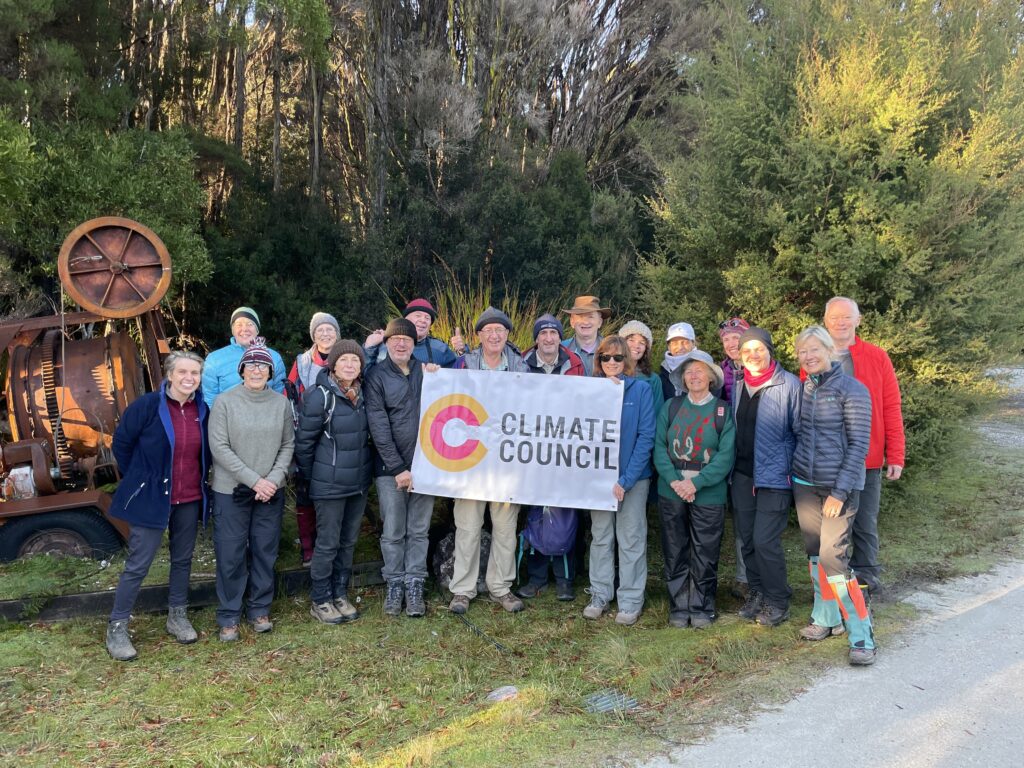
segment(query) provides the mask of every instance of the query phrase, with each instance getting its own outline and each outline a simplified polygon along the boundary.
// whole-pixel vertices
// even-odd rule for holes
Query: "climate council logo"
[[[479,402],[468,395],[456,394],[443,397],[434,402],[425,413],[421,424],[419,438],[421,449],[428,460],[439,469],[450,472],[460,472],[470,469],[480,462],[487,453],[487,449],[479,440],[469,439],[457,446],[449,445],[444,438],[444,427],[451,420],[460,420],[468,426],[477,427],[487,420],[488,414]]]

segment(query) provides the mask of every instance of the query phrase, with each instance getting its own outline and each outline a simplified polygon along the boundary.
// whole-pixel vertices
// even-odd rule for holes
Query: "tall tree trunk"
[[[273,68],[273,93],[272,100],[273,122],[272,145],[272,189],[275,194],[280,192],[282,171],[281,164],[281,63],[283,22],[281,9],[277,8],[274,13],[273,21],[274,29],[273,56],[272,64]]]
[[[234,75],[235,82],[234,105],[235,112],[234,117],[233,144],[240,154],[242,150],[245,114],[246,110],[246,79],[247,47],[246,18],[249,3],[243,2],[239,5],[236,32],[239,38],[236,44]]]
[[[320,194],[320,171],[322,140],[322,104],[323,100],[322,77],[317,66],[314,62],[310,62],[308,67],[311,105],[310,129],[310,198],[318,198]]]

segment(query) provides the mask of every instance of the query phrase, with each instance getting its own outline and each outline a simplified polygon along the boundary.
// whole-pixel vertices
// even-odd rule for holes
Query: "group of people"
[[[107,628],[106,647],[115,660],[136,658],[127,627],[132,606],[167,529],[171,561],[167,631],[183,644],[198,639],[186,613],[191,559],[200,519],[213,518],[220,641],[237,641],[244,616],[255,632],[268,632],[286,483],[293,477],[302,561],[311,568],[310,614],[316,621],[337,625],[360,616],[349,595],[353,558],[370,486],[375,482],[381,517],[385,615],[424,616],[429,529],[436,499],[417,492],[411,470],[418,440],[421,381],[439,368],[604,377],[623,386],[617,482],[608,490],[618,509],[578,511],[590,530],[586,619],[599,620],[616,602],[615,623],[635,625],[644,607],[647,578],[648,502],[656,502],[671,627],[701,629],[716,621],[719,558],[727,511],[733,515],[741,617],[771,627],[789,619],[791,594],[781,538],[795,503],[815,596],[809,623],[799,634],[811,642],[846,633],[853,665],[873,664],[876,652],[866,594],[880,589],[877,528],[881,473],[898,480],[905,458],[899,386],[887,353],[856,336],[861,314],[854,300],[835,296],[825,307],[823,324],[808,327],[795,338],[800,377],[780,365],[771,333],[735,316],[720,323],[721,362],[701,348],[690,323],[670,325],[660,366],[652,359],[654,333],[641,320],[629,320],[614,335],[600,335],[612,311],[593,296],[580,296],[566,310],[572,337],[554,314],[544,314],[532,325],[534,345],[523,353],[509,341],[513,321],[493,306],[476,319],[474,347],[457,334],[446,343],[429,335],[437,312],[426,298],[410,301],[401,316],[360,342],[342,337],[335,317],[318,311],[310,322],[311,348],[299,355],[286,377],[282,358],[260,336],[260,319],[253,309],[241,306],[230,315],[231,343],[203,358],[191,352],[173,352],[165,359],[163,386],[128,406],[112,443],[122,476],[110,513],[130,523],[129,552]],[[485,513],[489,510],[491,534],[484,581],[489,599],[513,613],[548,586],[552,569],[559,599],[573,600],[576,556],[555,559],[534,550],[527,555],[527,577],[517,589],[518,504],[459,498],[454,501],[454,560],[449,611],[464,614],[477,594]],[[588,529],[580,525],[579,552]]]

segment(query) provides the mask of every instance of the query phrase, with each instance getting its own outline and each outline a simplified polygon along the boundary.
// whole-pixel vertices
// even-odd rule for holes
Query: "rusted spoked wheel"
[[[152,230],[132,220],[119,217],[102,217],[85,222],[73,230],[63,243],[58,258],[58,269],[62,284],[75,301],[84,309],[109,318],[127,318],[139,315],[155,307],[165,295],[171,281],[171,260],[166,246]]]

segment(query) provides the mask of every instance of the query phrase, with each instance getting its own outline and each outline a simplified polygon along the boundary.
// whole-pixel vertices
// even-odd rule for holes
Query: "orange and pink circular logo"
[[[432,403],[425,413],[420,426],[420,446],[426,458],[435,466],[445,471],[456,472],[468,470],[480,462],[487,453],[487,449],[478,439],[468,439],[458,445],[451,445],[444,440],[444,428],[449,421],[458,420],[471,427],[478,427],[487,420],[488,414],[477,400],[467,395],[455,394],[443,397]]]

